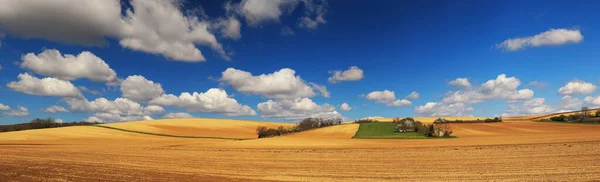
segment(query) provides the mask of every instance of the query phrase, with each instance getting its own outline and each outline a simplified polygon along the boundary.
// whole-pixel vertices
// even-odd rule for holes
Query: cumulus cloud
[[[473,111],[472,107],[464,103],[453,103],[453,104],[434,102],[429,102],[422,106],[415,107],[414,112],[416,115],[421,116],[465,116],[469,115]]]
[[[241,38],[241,24],[239,20],[233,16],[231,16],[227,18],[219,18],[212,26],[220,31],[221,36],[235,40],[237,40]]]
[[[305,15],[299,19],[298,26],[302,28],[311,29],[317,29],[320,24],[324,24],[328,22],[324,19],[324,16],[327,10],[327,1],[323,0],[322,1],[308,0],[304,0],[305,10],[306,8]]]
[[[32,76],[27,73],[23,73],[18,75],[19,80],[8,83],[7,86],[11,89],[15,91],[33,95],[35,95],[65,97],[82,98],[83,96],[77,87],[76,87],[68,81],[61,80],[54,78],[49,77],[41,79]]]
[[[516,102],[523,101],[531,99],[534,95],[533,91],[529,89],[516,90],[521,83],[517,78],[513,77],[508,77],[504,74],[500,74],[497,78],[493,80],[489,80],[483,84],[479,87],[470,89],[456,91],[452,92],[448,92],[445,97],[442,101],[446,103],[465,103],[472,104],[499,99],[503,99],[508,102]]]
[[[124,97],[137,102],[147,103],[153,99],[159,97],[165,93],[160,83],[156,83],[150,80],[148,80],[144,77],[140,75],[135,75],[129,76],[121,83],[120,89]]]
[[[588,96],[584,98],[585,103],[591,105],[600,106],[600,95],[596,96]]]
[[[596,90],[596,86],[591,83],[584,82],[584,81],[575,80],[570,82],[569,82],[558,90],[558,93],[562,95],[582,94],[589,94],[595,91]]]
[[[10,110],[11,108],[8,106],[1,103],[0,104],[0,111]]]
[[[126,15],[123,19],[123,26],[119,43],[121,46],[136,50],[163,55],[167,57],[175,60],[195,62],[206,60],[201,52],[195,45],[203,45],[211,47],[214,51],[218,53],[226,60],[231,60],[215,37],[209,30],[209,23],[205,21],[200,21],[196,16],[186,16],[180,11],[180,7],[176,1],[136,0],[132,0],[131,4],[133,8],[126,11]]]
[[[315,83],[310,83],[310,85],[313,89],[318,91],[323,97],[328,98],[330,97],[330,93],[327,89],[326,86],[322,85],[319,85]]]
[[[340,106],[340,110],[345,111],[349,111],[353,108],[348,104],[346,103],[342,103]]]
[[[218,113],[230,116],[245,116],[256,115],[256,113],[253,109],[246,105],[241,105],[234,99],[228,96],[225,90],[212,88],[207,91],[203,93],[194,92],[191,94],[187,92],[181,93],[179,97],[172,94],[166,94],[156,98],[150,101],[150,104],[154,104],[162,106],[172,106],[185,109],[189,111],[196,112]]]
[[[255,76],[248,72],[232,68],[229,68],[222,72],[222,77],[218,80],[223,84],[230,85],[237,91],[249,94],[261,95],[266,97],[280,99],[290,99],[315,96],[315,93],[312,87],[307,84],[300,76],[296,76],[294,70],[288,68],[284,68],[273,73]]]
[[[0,65],[0,72],[3,68],[2,65]]]
[[[348,70],[341,71],[337,70],[329,72],[333,75],[332,76],[328,78],[328,82],[335,83],[343,81],[356,81],[360,80],[364,77],[363,72],[363,70],[356,66],[352,66],[347,69]]]
[[[523,115],[542,114],[554,112],[553,108],[545,104],[544,105],[545,99],[543,98],[535,98],[530,100],[529,100],[520,105],[513,105],[515,104],[508,105],[508,109],[505,114],[504,112],[501,116],[514,116]]]
[[[279,22],[279,19],[282,14],[290,12],[296,7],[299,1],[297,0],[271,0],[267,1],[259,0],[244,0],[237,4],[230,4],[226,9],[233,11],[239,14],[244,17],[247,23],[252,26],[258,26],[258,25],[270,22]]]
[[[469,88],[471,87],[471,83],[468,80],[468,78],[457,78],[457,79],[450,81],[448,84],[458,87],[462,87]]]
[[[48,49],[37,55],[33,53],[29,53],[22,57],[23,61],[20,66],[21,68],[30,70],[41,75],[48,76],[64,80],[73,80],[81,78],[85,78],[97,82],[112,82],[116,80],[117,76],[114,70],[110,68],[108,64],[103,60],[90,52],[84,51],[77,55],[77,56],[69,54],[62,55],[58,50],[52,49]]]
[[[44,108],[44,112],[52,113],[63,112],[67,112],[69,111],[65,108],[61,106],[53,105],[49,107],[45,109]]]
[[[473,107],[470,106],[473,104],[502,99],[506,102],[519,102],[531,100],[535,93],[529,89],[517,89],[521,83],[516,77],[508,77],[504,74],[496,76],[498,78],[489,80],[480,86],[476,87],[471,86],[471,85],[466,78],[459,78],[450,83],[459,87],[462,89],[455,91],[449,91],[442,100],[441,102],[429,102],[425,105],[416,107],[414,111],[417,115],[428,116],[464,116],[473,111]]]
[[[366,99],[371,100],[382,103],[387,103],[392,102],[395,100],[396,100],[395,94],[393,91],[385,90],[383,91],[374,91],[366,95]]]
[[[524,49],[527,47],[553,46],[571,43],[578,43],[583,40],[583,36],[579,29],[551,29],[549,30],[533,36],[508,39],[499,44],[495,47],[506,51],[515,51]]]
[[[175,113],[169,113],[163,116],[163,118],[192,118],[193,116],[191,114],[183,112],[179,112]]]
[[[298,120],[309,117],[330,118],[343,118],[341,114],[336,111],[334,106],[330,105],[326,103],[321,105],[319,105],[313,101],[309,98],[298,98],[294,99],[285,99],[276,101],[270,100],[258,104],[257,107],[261,113],[263,117],[268,118],[277,118],[287,120]]]
[[[103,120],[99,118],[94,116],[91,116],[86,119],[84,120],[88,122],[104,123],[105,123],[104,120]]]
[[[65,122],[61,119],[55,119],[54,122],[57,123],[62,123]]]
[[[122,9],[120,0],[88,0],[84,1],[72,0],[48,1],[22,0],[20,1],[0,1],[0,30],[23,38],[40,38],[49,40],[74,44],[93,45],[100,45],[105,44],[105,37],[118,38],[120,46],[135,50],[161,55],[174,60],[195,62],[200,61],[205,61],[205,57],[195,45],[210,47],[224,59],[230,60],[229,56],[213,34],[209,31],[210,23],[190,14],[184,14],[178,1],[148,0],[130,0],[131,9],[124,9],[125,15],[121,15]],[[229,22],[225,29],[228,36],[235,36],[235,22]]]
[[[78,86],[78,87],[80,91],[89,93],[93,95],[100,95],[103,94],[99,91],[90,89],[84,86]]]
[[[573,97],[569,95],[565,95],[560,101],[560,103],[561,109],[566,110],[572,110],[579,109],[582,107],[583,101],[580,100],[580,99]]]
[[[385,90],[381,91],[374,91],[370,93],[365,96],[367,100],[371,100],[376,101],[376,102],[385,104],[388,106],[394,106],[398,107],[403,106],[408,106],[412,104],[413,103],[405,99],[396,99],[395,94],[393,91]]]
[[[529,86],[538,87],[536,88],[542,89],[546,88],[548,85],[548,83],[544,82],[536,81],[532,81],[528,83]]]
[[[117,98],[114,100],[109,100],[105,98],[97,98],[92,101],[88,101],[87,99],[65,98],[65,101],[69,106],[72,111],[79,112],[94,112],[93,116],[89,117],[86,121],[96,121],[105,122],[123,121],[146,120],[151,119],[151,116],[161,115],[166,111],[162,107],[155,105],[144,106],[134,101],[124,98]]]
[[[412,92],[407,96],[404,98],[411,99],[417,99],[421,96],[420,95],[418,92],[414,91]]]
[[[0,2],[0,17],[1,31],[18,36],[26,38],[38,38],[74,44],[95,45],[100,45],[105,44],[105,36],[116,36],[120,30],[121,12],[120,0],[88,0],[84,1],[74,0],[46,0],[42,1],[36,0],[6,0]]]
[[[25,116],[29,116],[30,114],[27,108],[21,106],[17,106],[17,109],[12,110],[8,110],[8,111],[4,113],[4,115],[11,116],[16,116],[20,117]]]

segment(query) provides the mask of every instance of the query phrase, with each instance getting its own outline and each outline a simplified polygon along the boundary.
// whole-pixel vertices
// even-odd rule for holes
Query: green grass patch
[[[130,130],[119,128],[102,125],[93,125],[91,126],[103,128],[116,130],[120,131],[127,132],[142,134],[150,135],[167,137],[184,138],[199,138],[216,139],[235,140],[243,140],[256,139],[254,138],[233,138],[221,137],[201,136],[191,136],[177,135],[163,134],[146,132],[140,131]]]
[[[539,122],[552,123],[569,124],[578,124],[595,125],[600,125],[600,122],[597,121],[593,122],[572,122],[560,121],[544,120],[534,120],[534,122]]]
[[[396,124],[388,122],[375,122],[373,123],[361,123],[358,130],[353,138],[370,139],[426,139],[430,138],[420,133],[414,132],[404,132],[406,133],[395,132],[394,129]]]

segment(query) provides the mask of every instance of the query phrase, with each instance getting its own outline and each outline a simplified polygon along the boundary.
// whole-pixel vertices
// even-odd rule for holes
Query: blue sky
[[[192,116],[293,122],[299,118],[314,116],[333,116],[354,119],[373,116],[389,117],[471,115],[482,117],[536,114],[576,109],[582,106],[596,107],[600,102],[596,89],[599,79],[597,73],[600,41],[596,35],[600,26],[597,11],[598,4],[590,1],[437,1],[311,1],[164,1],[98,1],[107,6],[86,6],[77,1],[66,4],[52,1],[42,2],[9,0],[0,5],[0,18],[0,86],[1,124],[25,122],[37,117],[51,117],[69,121],[87,120],[91,117],[108,122],[166,117],[170,113],[186,113]],[[87,51],[102,60],[117,75],[113,81],[94,81],[89,71],[101,69],[97,66],[48,70],[48,63],[60,68],[66,65],[62,59],[39,56],[54,50],[60,52],[61,58]],[[132,75],[140,75],[147,81],[160,85],[162,91],[142,99],[136,96],[153,93],[138,93],[126,97],[121,85]],[[156,100],[164,94],[178,96],[183,92],[204,93],[216,87],[215,95],[198,96],[192,104],[182,99]],[[138,113],[127,112],[130,107],[121,107],[122,102],[100,106],[92,101],[102,97],[110,101],[120,98],[139,104]],[[337,71],[347,70],[353,66],[361,70],[363,74],[350,73],[335,83],[327,81]],[[37,79],[52,78],[55,82],[21,82],[17,75],[27,73]],[[458,78],[466,78],[472,87],[457,86],[449,83]],[[248,73],[253,76],[228,77],[223,74],[229,67],[237,75]],[[291,77],[275,73],[286,67],[296,73]],[[37,62],[25,65],[28,52],[39,58]],[[63,107],[65,112],[44,112],[52,105]],[[157,7],[164,7],[175,16],[163,16]],[[171,23],[180,21],[193,28],[181,29]],[[315,85],[326,88],[331,96],[325,98]],[[163,111],[150,112],[149,105],[161,107]],[[57,12],[55,17],[48,18],[40,12]],[[419,93],[419,98],[404,98],[413,91]],[[83,90],[81,86],[100,92],[94,95]],[[57,82],[73,84],[75,89],[62,85],[56,86]],[[82,92],[83,97],[73,96],[67,92]],[[348,103],[350,110],[339,108],[342,103]],[[137,9],[147,9],[149,14],[138,13]],[[133,92],[148,89],[134,86]],[[226,92],[226,98],[219,97],[220,90]],[[204,30],[204,34],[196,34],[191,30]],[[197,48],[203,56],[191,54]],[[87,57],[71,61],[87,62]],[[176,47],[181,42],[189,47]],[[133,10],[129,16],[126,9]]]

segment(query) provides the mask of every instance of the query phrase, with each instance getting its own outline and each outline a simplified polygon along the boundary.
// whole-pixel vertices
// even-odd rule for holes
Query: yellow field
[[[239,141],[233,140],[167,137],[127,132],[91,126],[82,126],[0,133],[0,180],[15,181],[461,181],[465,180],[498,181],[587,181],[600,179],[600,125],[541,123],[526,121],[514,121],[499,123],[452,124],[453,132],[459,138],[449,139],[400,140],[382,139],[351,139],[358,128],[358,124],[345,124],[277,137]],[[238,138],[256,137],[254,131],[258,125],[274,127],[288,124],[214,119],[170,119],[164,120],[108,124],[108,126],[132,130],[174,135],[211,136]]]

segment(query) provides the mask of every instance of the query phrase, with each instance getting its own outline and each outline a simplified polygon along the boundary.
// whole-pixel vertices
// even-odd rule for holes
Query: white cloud
[[[471,83],[468,80],[468,78],[457,78],[457,79],[450,81],[449,84],[457,87],[462,87],[469,88],[471,87]]]
[[[340,71],[339,70],[331,71],[329,72],[334,75],[328,78],[328,81],[332,83],[336,83],[342,81],[356,81],[360,80],[364,77],[363,72],[363,70],[356,66],[352,66],[347,69],[348,70]]]
[[[528,83],[528,85],[536,87],[540,89],[543,89],[547,87],[548,85],[548,83],[544,82],[536,81],[532,81]]]
[[[193,116],[191,114],[183,112],[179,112],[175,113],[169,113],[163,116],[163,118],[192,118]]]
[[[87,92],[93,95],[100,95],[103,94],[99,91],[90,89],[84,86],[78,86],[79,90],[83,92]]]
[[[451,92],[447,93],[445,98],[443,98],[443,102],[448,103],[464,103],[471,104],[494,100],[499,99],[503,99],[508,102],[516,102],[528,100],[534,97],[534,92],[529,89],[516,90],[520,84],[520,81],[514,77],[508,77],[504,74],[500,74],[495,80],[488,80],[487,82],[476,88]]]
[[[589,94],[595,91],[596,90],[596,86],[591,83],[584,82],[584,81],[575,80],[570,82],[569,82],[558,90],[558,93],[562,95],[582,94]]]
[[[305,10],[306,8],[305,15],[299,19],[298,27],[309,29],[314,29],[318,28],[319,24],[324,24],[328,22],[324,19],[324,16],[327,10],[327,1],[323,0],[318,2],[311,0],[304,0]]]
[[[114,82],[117,78],[115,71],[108,66],[105,61],[93,54],[87,51],[82,52],[76,56],[69,54],[62,55],[58,50],[52,49],[48,49],[37,55],[33,53],[29,53],[22,57],[23,61],[20,66],[22,68],[31,70],[41,75],[48,76],[64,80],[73,80],[81,78],[86,78],[98,82]]]
[[[63,123],[65,122],[61,119],[55,119],[54,122],[57,123]]]
[[[415,107],[414,112],[416,115],[421,116],[465,116],[469,115],[473,111],[472,107],[464,103],[453,103],[453,104],[434,102],[429,102],[422,106]]]
[[[290,28],[286,26],[284,26],[281,30],[281,35],[286,36],[295,35],[295,32]]]
[[[350,105],[346,103],[342,103],[340,106],[340,110],[345,111],[349,111],[353,108],[351,107],[350,106]]]
[[[524,115],[541,114],[550,113],[556,111],[551,107],[549,106],[544,104],[545,100],[544,98],[535,98],[530,100],[526,101],[521,105],[513,105],[515,104],[508,105],[508,109],[505,114],[504,112],[501,116],[513,116]]]
[[[261,113],[263,117],[268,118],[277,118],[287,120],[298,120],[303,119],[309,117],[332,118],[344,118],[335,109],[335,107],[326,103],[322,105],[319,105],[310,99],[308,98],[297,98],[295,99],[285,99],[276,101],[270,100],[258,104],[257,107]]]
[[[366,99],[371,100],[373,100],[380,103],[387,103],[392,102],[395,100],[396,100],[395,94],[393,91],[385,90],[383,91],[374,91],[366,95]]]
[[[404,99],[400,99],[402,100],[396,100],[392,102],[387,103],[386,105],[389,106],[393,106],[400,107],[405,106],[409,106],[413,103],[411,101]]]
[[[577,98],[573,97],[569,95],[565,95],[560,101],[560,103],[561,109],[566,110],[572,110],[579,109],[582,107],[583,101],[582,101]]]
[[[77,88],[72,84],[68,81],[61,80],[54,78],[49,77],[41,79],[32,76],[27,73],[23,73],[18,75],[19,80],[8,83],[7,86],[14,91],[35,95],[49,96],[66,97],[82,98],[83,96]]]
[[[213,26],[220,31],[221,36],[235,40],[237,40],[241,38],[241,24],[238,19],[237,19],[233,16],[231,16],[227,18],[219,18]]]
[[[0,66],[0,70],[4,69],[3,68],[1,64]]]
[[[237,91],[249,94],[258,94],[266,97],[280,99],[291,99],[303,97],[310,97],[315,96],[315,93],[311,87],[303,80],[300,77],[295,75],[295,71],[289,68],[285,68],[270,74],[265,74],[254,76],[249,72],[238,70],[233,68],[229,68],[222,72],[222,76],[220,79],[221,83],[230,85]]]
[[[414,91],[412,92],[407,96],[404,98],[411,99],[417,99],[421,96],[420,95],[418,92]]]
[[[145,107],[138,103],[128,99],[124,98],[118,98],[114,100],[109,100],[105,98],[98,98],[90,102],[86,99],[65,98],[64,101],[68,104],[72,111],[83,112],[94,112],[95,114],[91,117],[87,119],[87,121],[97,119],[110,122],[115,121],[123,121],[144,120],[148,119],[152,115],[162,115],[166,111],[162,107],[155,105],[150,105]]]
[[[85,120],[85,121],[90,122],[105,123],[104,120],[101,119],[97,117],[91,116],[86,119]]]
[[[408,106],[412,104],[413,103],[405,99],[396,99],[395,94],[393,91],[385,90],[381,91],[374,91],[366,95],[366,99],[375,101],[379,103],[383,103],[387,105],[388,106]]]
[[[326,86],[322,85],[319,85],[315,83],[310,83],[310,85],[313,89],[318,91],[323,97],[328,98],[330,97],[330,93],[327,89]]]
[[[77,0],[5,0],[0,2],[0,27],[7,33],[26,38],[38,38],[74,44],[95,45],[100,45],[105,44],[105,36],[116,36],[120,29],[121,13],[121,6],[119,0],[87,0],[83,1]]]
[[[68,110],[61,106],[53,105],[49,107],[45,109],[44,108],[44,112],[52,113],[63,112],[68,112]]]
[[[384,118],[380,116],[370,116],[368,117],[361,118],[361,120],[366,119],[370,120]]]
[[[194,45],[205,45],[210,47],[225,59],[230,61],[230,59],[216,38],[209,30],[209,23],[205,21],[200,21],[196,16],[185,16],[180,10],[180,5],[175,1],[141,0],[132,0],[131,4],[133,8],[126,11],[126,15],[123,20],[123,26],[121,36],[120,45],[132,49],[150,53],[161,54],[167,57],[175,60],[195,62],[206,60],[201,51]]]
[[[5,111],[5,110],[9,110],[12,109],[8,106],[1,103],[0,104],[0,110]]]
[[[262,0],[244,0],[239,4],[235,4],[231,6],[232,10],[243,16],[248,24],[252,26],[257,26],[264,23],[273,22],[279,22],[279,18],[284,13],[291,12],[295,7],[298,3],[298,0],[270,0],[266,1]]]
[[[579,29],[552,29],[533,36],[516,38],[508,39],[501,43],[496,45],[497,48],[502,49],[506,51],[515,51],[523,49],[527,47],[535,47],[546,46],[559,45],[571,43],[578,43],[583,40],[583,36]]]
[[[246,105],[241,105],[234,99],[228,96],[225,90],[212,88],[207,91],[203,93],[194,92],[191,94],[187,92],[181,93],[179,97],[172,94],[163,95],[152,100],[149,103],[164,106],[172,106],[185,109],[195,112],[220,113],[229,116],[243,116],[256,115],[256,113],[253,109]]]
[[[596,96],[588,96],[584,98],[585,103],[588,104],[598,106],[600,106],[600,95]]]
[[[148,0],[131,0],[129,4],[133,8],[124,10],[125,16],[121,15],[121,2],[117,0],[57,0],[51,1],[22,0],[18,1],[0,1],[0,23],[2,31],[25,38],[40,38],[49,40],[74,44],[95,45],[105,44],[105,37],[117,38],[121,46],[135,50],[162,55],[173,60],[196,62],[206,60],[196,45],[207,46],[211,48],[225,59],[230,60],[228,55],[217,40],[213,33],[209,32],[210,23],[190,14],[185,16],[181,11],[181,5],[179,1]],[[227,29],[228,37],[234,31],[235,25],[231,29],[228,23]]]
[[[134,75],[132,76],[128,76],[121,84],[120,89],[124,97],[132,100],[138,102],[146,103],[155,98],[159,97],[165,93],[160,83],[156,83],[150,80],[148,80],[144,77],[140,75]]]
[[[21,106],[17,106],[17,109],[13,110],[10,110],[4,113],[4,115],[11,116],[20,116],[18,117],[25,116],[29,116],[30,114],[27,108]]]

